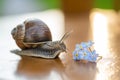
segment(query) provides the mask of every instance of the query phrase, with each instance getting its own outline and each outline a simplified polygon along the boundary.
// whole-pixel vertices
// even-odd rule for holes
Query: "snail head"
[[[71,32],[72,34],[72,31],[68,32],[66,32],[61,39],[58,44],[58,45],[62,51],[63,50],[65,52],[67,52],[66,45],[64,44],[64,40],[68,38],[70,35]]]

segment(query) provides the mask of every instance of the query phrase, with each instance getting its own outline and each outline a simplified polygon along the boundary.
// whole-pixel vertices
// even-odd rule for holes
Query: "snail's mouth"
[[[67,53],[67,51],[68,50],[64,49],[64,52]]]
[[[63,51],[64,52],[68,53],[67,52],[66,45],[63,43],[61,44],[61,48]]]

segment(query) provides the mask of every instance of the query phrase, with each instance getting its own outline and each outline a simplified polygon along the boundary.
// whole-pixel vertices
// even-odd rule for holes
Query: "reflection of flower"
[[[73,59],[76,60],[87,60],[93,62],[95,62],[97,60],[98,54],[97,55],[95,50],[91,51],[90,52],[88,48],[90,48],[94,43],[91,41],[86,42],[88,43],[83,42],[80,44],[76,44],[76,47],[74,51],[73,52]]]

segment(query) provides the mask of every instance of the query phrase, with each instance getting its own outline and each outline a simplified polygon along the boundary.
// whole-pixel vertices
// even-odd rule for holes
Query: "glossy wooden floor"
[[[17,16],[13,16],[1,17],[0,22],[1,27],[0,32],[1,33],[0,38],[1,39],[0,46],[0,80],[120,80],[120,14],[117,12],[110,10],[92,10],[90,14],[88,13],[83,13],[74,15],[68,14],[62,15],[64,14],[59,11],[54,10],[43,13],[37,13],[22,15]],[[64,31],[69,31],[73,30],[73,32],[70,36],[65,42],[68,49],[68,53],[61,53],[57,59],[51,59],[53,60],[37,58],[24,56],[20,56],[10,53],[10,50],[18,48],[15,43],[11,36],[10,32],[14,26],[21,22],[28,17],[36,17],[41,19],[47,23],[47,24],[53,28],[51,28],[54,40],[58,39],[63,35]],[[95,48],[99,54],[103,57],[99,62],[95,63],[93,63],[89,62],[85,64],[78,61],[77,62],[72,59],[72,52],[75,48],[75,44],[79,43],[83,41],[87,41],[92,39],[95,43]]]

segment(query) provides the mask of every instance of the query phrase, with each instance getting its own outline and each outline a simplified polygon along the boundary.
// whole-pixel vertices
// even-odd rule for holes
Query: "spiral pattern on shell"
[[[28,19],[24,21],[24,23],[17,25],[11,32],[13,38],[16,42],[16,44],[17,44],[19,48],[24,49],[34,48],[33,47],[33,45],[28,44],[30,45],[25,45],[24,42],[27,43],[34,43],[48,41],[52,41],[51,31],[50,30],[48,26],[42,21],[38,19]]]

